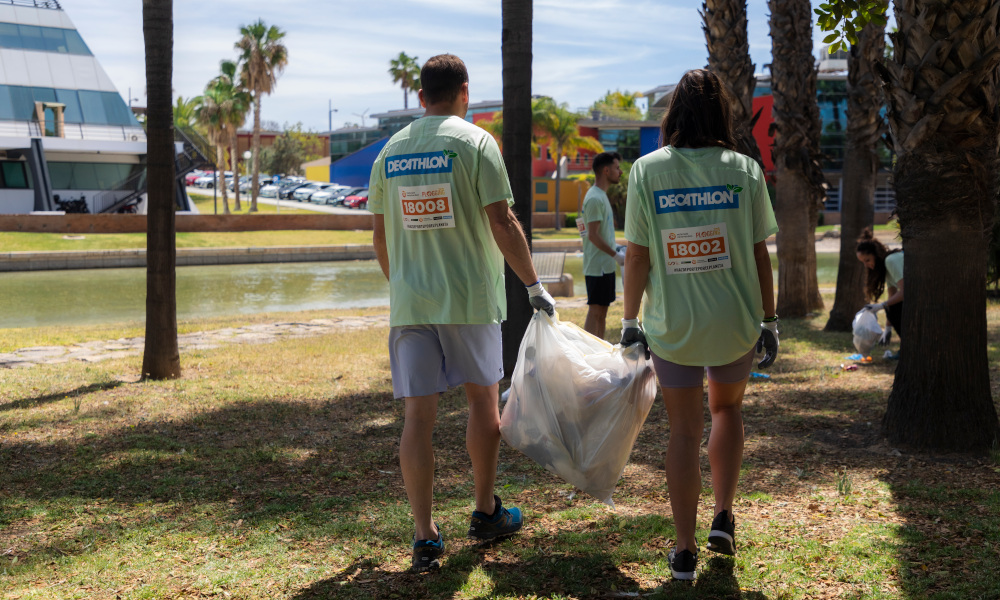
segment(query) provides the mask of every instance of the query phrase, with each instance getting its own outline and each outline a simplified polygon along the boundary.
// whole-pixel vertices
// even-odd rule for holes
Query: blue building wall
[[[660,129],[658,125],[640,128],[640,155],[644,156],[656,150],[659,146],[659,141]]]
[[[335,162],[330,165],[330,181],[343,185],[354,186],[368,186],[372,167],[378,155],[390,138],[386,137],[355,152]]]

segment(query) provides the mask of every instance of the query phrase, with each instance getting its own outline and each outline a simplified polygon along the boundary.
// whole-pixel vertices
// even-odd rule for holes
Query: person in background
[[[371,172],[369,208],[374,214],[374,247],[379,265],[389,281],[390,299],[389,355],[394,397],[404,399],[404,424],[399,447],[401,471],[415,526],[411,568],[417,572],[438,568],[444,549],[443,535],[432,517],[434,462],[432,439],[440,394],[451,386],[464,385],[469,411],[465,443],[472,463],[475,503],[467,535],[482,542],[508,536],[521,529],[523,519],[519,508],[505,507],[494,493],[500,440],[497,384],[503,376],[500,322],[506,317],[504,258],[525,285],[530,305],[554,315],[554,301],[539,282],[523,230],[511,209],[514,200],[500,151],[492,136],[465,120],[469,103],[469,79],[465,63],[455,55],[432,56],[422,67],[418,96],[426,114],[393,136],[376,159]]]
[[[624,250],[619,251],[616,244],[613,212],[606,192],[611,185],[619,183],[622,173],[620,166],[621,155],[616,152],[603,152],[595,156],[592,164],[596,183],[588,190],[583,201],[583,222],[586,228],[583,237],[583,272],[586,284],[588,311],[585,319],[584,330],[603,339],[605,332],[607,311],[616,296],[616,286],[615,263],[624,264]]]
[[[708,449],[715,503],[707,549],[727,555],[736,554],[733,506],[743,456],[744,436],[741,406],[755,353],[764,352],[759,368],[771,366],[778,352],[778,335],[771,265],[765,239],[778,231],[762,171],[754,160],[736,152],[728,95],[716,74],[700,69],[687,72],[678,83],[661,127],[662,148],[635,161],[630,174],[626,211],[625,236],[628,243],[624,272],[624,312],[621,346],[644,343],[651,354],[668,414],[670,429],[665,469],[677,540],[668,557],[673,579],[694,580],[697,566],[696,515],[702,487],[699,454],[704,430],[703,379],[707,370],[711,426]],[[638,319],[643,293],[646,297],[641,327]]]
[[[901,336],[904,293],[903,267],[904,255],[901,249],[890,250],[875,238],[871,229],[866,228],[857,242],[856,253],[858,260],[867,267],[866,295],[871,303],[867,304],[864,308],[872,312],[877,316],[877,312],[884,310],[886,314],[886,324],[878,344],[886,346],[890,343],[892,328]],[[884,291],[887,291],[887,300],[878,302]],[[891,355],[893,359],[899,355]]]

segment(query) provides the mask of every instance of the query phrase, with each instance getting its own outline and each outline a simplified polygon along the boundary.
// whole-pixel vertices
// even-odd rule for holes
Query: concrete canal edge
[[[371,244],[353,244],[348,245],[217,248],[178,248],[176,262],[178,266],[274,263],[293,262],[318,262],[375,259],[375,253]],[[75,251],[63,252],[0,252],[0,272],[146,267],[146,249],[129,249],[124,250]],[[535,240],[532,245],[534,251],[557,252],[580,252],[582,242],[578,239],[565,240]]]

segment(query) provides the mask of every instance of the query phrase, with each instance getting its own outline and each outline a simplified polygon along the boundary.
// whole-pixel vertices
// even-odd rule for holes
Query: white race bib
[[[705,226],[671,229],[661,231],[667,275],[686,273],[698,273],[731,268],[731,257],[726,225],[724,222]]]
[[[402,186],[398,187],[402,211],[402,220],[404,229],[413,230],[424,230],[456,227],[452,199],[450,183],[437,184],[420,186]]]

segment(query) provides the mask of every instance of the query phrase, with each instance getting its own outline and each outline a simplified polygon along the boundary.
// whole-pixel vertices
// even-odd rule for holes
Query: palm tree
[[[241,38],[235,46],[240,52],[241,77],[245,87],[252,94],[254,111],[252,146],[251,199],[250,212],[257,212],[257,198],[259,191],[260,143],[260,127],[261,97],[265,94],[270,95],[275,88],[277,79],[289,61],[287,47],[281,43],[286,33],[274,26],[267,26],[263,20],[241,27]]]
[[[535,100],[532,104],[534,119],[540,137],[548,142],[548,149],[552,156],[556,166],[555,209],[555,230],[561,229],[559,213],[561,174],[560,163],[564,156],[574,160],[581,149],[598,153],[603,151],[603,147],[598,140],[590,136],[581,136],[578,125],[581,115],[570,111],[567,104],[558,105],[550,98],[544,97]]]
[[[705,0],[701,12],[708,53],[708,68],[718,75],[732,98],[732,118],[740,152],[754,159],[762,165],[761,152],[752,133],[753,125],[756,119],[752,111],[752,102],[756,81],[754,73],[755,67],[749,55],[746,0]]]
[[[815,249],[815,233],[825,182],[819,161],[820,120],[816,94],[816,72],[812,50],[811,8],[809,0],[769,0],[771,37],[773,43],[771,72],[774,101],[773,111],[776,129],[773,152],[776,174],[775,216],[778,224],[777,249],[779,265],[777,311],[782,317],[802,317],[815,310],[821,310],[823,305],[818,286]]]
[[[238,65],[235,61],[225,60],[220,64],[221,73],[218,77],[218,85],[225,86],[227,92],[231,98],[226,107],[224,123],[227,134],[230,151],[230,162],[234,177],[234,206],[236,211],[241,211],[239,176],[238,130],[245,125],[246,116],[250,109],[253,101],[251,93],[242,86],[244,82],[237,78]]]
[[[177,336],[176,299],[175,178],[173,117],[171,101],[173,28],[172,13],[172,0],[143,0],[143,27],[146,63],[147,113],[147,280],[145,342],[143,356],[142,377],[148,379],[166,379],[179,378],[181,374]]]
[[[173,108],[173,123],[175,128],[192,128],[196,122],[195,111],[197,104],[194,97],[186,100],[181,96],[178,96],[175,104]]]
[[[855,251],[856,241],[864,228],[872,226],[874,221],[874,195],[879,159],[877,150],[886,126],[881,116],[882,96],[877,87],[874,65],[883,58],[885,46],[885,23],[873,21],[864,26],[858,36],[858,42],[850,47],[848,62],[847,93],[847,120],[843,174],[840,251],[834,304],[824,329],[828,331],[850,331],[855,313],[865,304],[866,267],[857,260]]]
[[[198,98],[199,102],[196,112],[197,121],[207,130],[209,139],[215,147],[217,155],[216,187],[221,189],[224,214],[230,214],[227,190],[222,172],[226,166],[225,153],[226,145],[231,144],[234,136],[236,118],[233,113],[245,114],[245,102],[247,98],[241,96],[242,92],[225,76],[219,76],[212,80],[207,86],[203,95]]]
[[[531,241],[532,187],[532,107],[531,103],[533,12],[532,0],[501,0],[502,22],[501,38],[503,95],[503,114],[502,143],[504,160],[514,198],[514,209],[530,246]],[[516,364],[519,347],[533,312],[521,281],[507,264],[505,271],[505,281],[508,311],[507,320],[502,323],[503,360],[505,376],[511,376]]]
[[[390,60],[388,74],[392,76],[393,83],[399,83],[403,91],[404,103],[404,109],[408,109],[408,92],[420,90],[420,79],[419,79],[421,67],[417,62],[417,56],[411,57],[402,52],[395,58]]]

